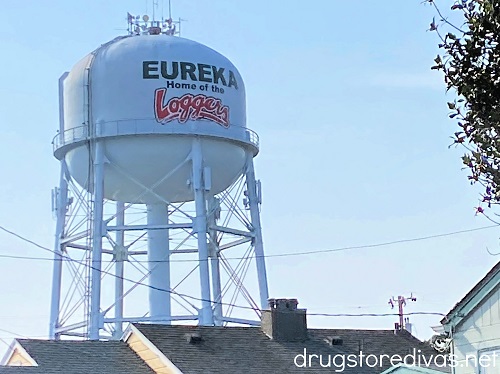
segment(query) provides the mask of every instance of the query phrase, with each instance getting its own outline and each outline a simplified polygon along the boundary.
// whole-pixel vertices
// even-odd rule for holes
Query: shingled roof
[[[422,364],[439,355],[431,346],[420,341],[405,330],[307,329],[306,310],[297,308],[297,299],[270,299],[268,310],[262,311],[261,327],[227,327],[147,324],[133,324],[128,327],[121,341],[77,341],[17,340],[6,360],[8,364],[36,365],[31,367],[0,367],[0,373],[42,373],[49,374],[126,373],[141,374],[145,373],[210,374],[242,373],[249,374],[274,373],[323,373],[327,371],[341,371],[348,374],[380,374],[403,360],[407,364],[412,363],[411,357],[426,359]],[[391,357],[400,361],[391,361]]]
[[[19,339],[17,341],[38,365],[31,367],[0,366],[0,374],[9,373],[15,373],[74,374],[103,373],[116,374],[128,373],[141,374],[148,374],[155,373],[122,341],[71,341],[63,340],[59,341],[49,340]]]
[[[308,329],[308,340],[293,342],[272,340],[259,327],[223,327],[135,324],[134,327],[184,374],[206,373],[210,374],[223,373],[243,373],[254,374],[266,372],[279,373],[323,373],[329,368],[322,368],[317,359],[311,368],[296,367],[294,359],[297,355],[310,354],[322,355],[324,364],[335,355],[358,355],[361,350],[366,355],[397,355],[404,356],[419,351],[427,357],[438,354],[430,346],[423,343],[404,330],[395,332],[391,330]],[[138,355],[123,341],[57,341],[21,339],[16,341],[38,365],[34,367],[0,367],[0,374],[15,373],[21,374],[34,373],[54,374],[121,373],[147,374],[154,373]],[[392,365],[386,359],[381,367],[345,367],[344,373],[369,374],[381,373]],[[300,357],[298,363],[304,362]]]
[[[207,373],[238,373],[259,374],[264,372],[281,373],[323,373],[331,369],[321,367],[317,361],[313,368],[297,368],[293,359],[298,355],[304,354],[304,348],[308,354],[323,355],[324,364],[328,358],[337,354],[346,355],[353,354],[358,355],[361,350],[367,355],[407,355],[419,350],[426,356],[434,355],[438,353],[428,345],[420,341],[404,330],[396,332],[392,330],[308,329],[308,339],[302,342],[289,342],[272,340],[257,327],[203,327],[163,325],[134,324],[134,326],[184,374]],[[381,367],[372,368],[366,367],[345,368],[344,373],[380,373],[391,367],[390,362],[386,360]],[[333,336],[338,344],[331,345]],[[192,335],[197,339],[191,340]]]

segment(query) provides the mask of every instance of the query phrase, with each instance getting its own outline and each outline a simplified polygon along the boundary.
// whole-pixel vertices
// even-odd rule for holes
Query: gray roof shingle
[[[404,330],[396,334],[391,330],[308,329],[309,339],[303,342],[280,342],[270,339],[258,327],[214,327],[167,325],[134,324],[136,328],[185,374],[193,374],[204,373],[208,374],[231,373],[259,374],[264,373],[323,373],[335,370],[335,367],[322,368],[317,357],[312,368],[297,368],[294,363],[294,358],[306,349],[308,354],[323,355],[323,364],[336,355],[358,355],[361,349],[365,355],[398,355],[403,356],[413,353],[413,349],[420,350],[427,357],[438,354],[430,346],[423,343]],[[21,374],[86,374],[90,373],[105,374],[131,373],[138,374],[154,373],[123,341],[57,341],[21,339],[17,340],[33,359],[38,363],[39,367],[0,367],[0,374],[16,373]],[[373,374],[382,372],[391,366],[387,358],[381,367],[345,367],[344,373],[359,374]],[[202,340],[191,344],[187,338],[195,333],[200,335]],[[327,341],[333,337],[337,337],[342,340],[342,345],[331,345]]]
[[[401,331],[395,334],[393,330],[308,329],[309,339],[303,342],[279,342],[269,339],[258,327],[208,327],[192,326],[133,324],[148,339],[185,374],[207,373],[205,374],[234,373],[259,374],[264,373],[325,373],[335,368],[322,368],[317,358],[313,368],[297,368],[294,363],[295,356],[304,353],[322,355],[325,365],[329,354],[331,358],[337,354],[359,354],[360,349],[366,354],[373,354],[378,356],[383,354],[404,356],[420,349],[427,357],[437,352],[405,331]],[[365,366],[352,368],[346,367],[344,373],[380,373],[392,366],[387,359],[381,367],[371,368]],[[326,340],[334,335],[343,340],[342,345],[330,345]],[[202,341],[195,343],[189,343],[187,337],[193,333],[200,334]]]
[[[79,374],[100,373],[120,374],[125,373],[149,374],[153,372],[136,353],[129,348],[127,344],[122,341],[72,341],[62,340],[58,341],[50,340],[18,339],[19,343],[37,363],[39,367],[0,367],[0,374],[9,373]]]

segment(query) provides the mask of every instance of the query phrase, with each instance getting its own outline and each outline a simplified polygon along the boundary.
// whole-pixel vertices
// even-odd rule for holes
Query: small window
[[[496,347],[491,349],[482,350],[478,352],[478,362],[479,374],[500,374],[500,347]]]

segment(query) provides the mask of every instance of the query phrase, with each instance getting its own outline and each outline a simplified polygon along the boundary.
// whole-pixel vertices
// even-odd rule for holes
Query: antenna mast
[[[158,7],[158,0],[152,0],[153,2],[152,19],[146,14],[141,17],[140,15],[135,16],[127,12],[127,19],[128,25],[127,30],[129,35],[156,35],[161,34],[173,36],[180,36],[181,25],[181,21],[186,21],[180,18],[177,21],[173,21],[172,16],[171,0],[169,0],[169,18],[165,20],[163,16],[163,0],[162,1],[162,14],[161,21],[157,21],[155,17],[155,7]]]
[[[391,297],[393,298],[389,299],[388,304],[391,305],[391,309],[394,309],[395,305],[396,302],[398,306],[399,323],[395,323],[396,330],[400,330],[405,329],[406,325],[409,324],[409,318],[405,318],[404,315],[404,308],[407,304],[406,303],[407,301],[411,301],[416,302],[417,300],[411,293],[410,297],[398,296],[397,298]]]

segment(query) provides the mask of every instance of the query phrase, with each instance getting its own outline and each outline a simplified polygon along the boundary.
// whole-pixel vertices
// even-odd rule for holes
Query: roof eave
[[[459,302],[441,321],[442,324],[448,332],[450,328],[456,326],[472,312],[476,309],[476,307],[498,287],[500,283],[500,269],[497,269],[496,274],[492,275],[490,279],[474,292],[474,295],[470,299]],[[498,267],[498,263],[497,265],[494,269]]]
[[[126,330],[122,338],[124,342],[128,344],[128,341],[132,335],[137,336],[146,347],[154,354],[158,357],[165,367],[169,369],[172,374],[183,374],[181,370],[160,350],[133,324],[130,324]],[[136,354],[140,355],[137,351]],[[132,349],[133,351],[132,347],[128,346]]]
[[[8,350],[0,362],[0,366],[6,366],[9,362],[16,351],[20,353],[31,365],[37,368],[38,364],[33,358],[20,343],[18,340],[14,340],[11,344]]]

